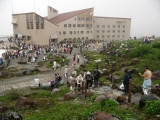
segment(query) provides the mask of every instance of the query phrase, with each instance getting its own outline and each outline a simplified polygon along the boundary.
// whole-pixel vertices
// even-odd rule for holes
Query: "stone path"
[[[54,75],[55,73],[59,73],[60,75],[61,77],[62,75],[62,79],[65,83],[66,79],[64,77],[64,67],[62,68],[55,70],[57,71],[52,71],[44,74],[40,74],[31,76],[19,77],[14,78],[6,79],[0,81],[0,94],[7,90],[14,89],[12,88],[16,89],[20,88],[29,87],[34,84],[34,80],[36,76],[37,77],[39,78],[41,83],[51,82],[49,81],[54,80],[55,76]],[[67,55],[67,56],[70,60],[70,62],[68,66],[68,74],[70,74],[74,69],[78,69],[79,67],[79,65],[83,64],[85,59],[80,55],[80,63],[75,65],[75,66],[72,65],[73,55],[75,52],[77,56],[78,52],[79,54],[79,49],[74,48],[72,55],[68,54]]]

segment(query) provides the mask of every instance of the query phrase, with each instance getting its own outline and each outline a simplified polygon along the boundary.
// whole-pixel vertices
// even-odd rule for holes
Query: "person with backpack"
[[[60,78],[59,74],[55,74],[55,84],[56,88],[59,88],[59,84],[58,86],[60,80],[62,79]]]
[[[125,69],[124,74],[125,74],[123,82],[124,86],[124,92],[127,93],[129,92],[129,84],[131,77],[130,73],[126,70]]]
[[[100,71],[99,73],[97,66],[96,69],[93,73],[94,79],[94,86],[97,87],[98,87],[98,80],[100,77]]]
[[[94,78],[90,71],[89,70],[85,76],[85,79],[87,83],[87,90],[89,86],[90,88],[92,85],[92,81],[93,83]]]

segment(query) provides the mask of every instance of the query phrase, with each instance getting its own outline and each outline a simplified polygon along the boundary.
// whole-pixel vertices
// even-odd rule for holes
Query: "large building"
[[[34,44],[47,45],[51,44],[55,42],[59,42],[65,40],[72,39],[89,40],[93,39],[98,40],[125,40],[129,39],[130,35],[130,33],[131,19],[127,18],[121,18],[99,17],[95,17],[93,16],[94,10],[93,8],[86,9],[70,12],[59,14],[57,10],[49,6],[48,9],[48,15],[47,17],[43,17],[35,13],[31,13],[15,14],[12,15],[12,20],[14,37],[22,37],[29,42]]]

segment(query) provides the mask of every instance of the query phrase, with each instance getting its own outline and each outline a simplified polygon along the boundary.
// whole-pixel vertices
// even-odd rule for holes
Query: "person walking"
[[[148,66],[146,66],[144,67],[145,73],[143,75],[140,73],[138,74],[142,77],[144,77],[144,78],[143,87],[142,85],[143,89],[144,95],[148,95],[148,92],[151,87],[151,81],[152,73],[149,69]]]
[[[127,94],[129,91],[129,84],[131,77],[130,73],[126,70],[124,71],[124,75],[125,73],[123,82],[124,88],[124,92]]]
[[[100,73],[98,69],[98,67],[95,68],[97,69],[93,72],[94,80],[94,86],[97,87],[98,87],[98,80],[100,77]]]
[[[64,71],[65,73],[64,75],[67,79],[68,75],[68,69],[66,65]]]
[[[92,81],[93,83],[94,78],[90,71],[89,70],[85,76],[85,79],[87,83],[87,89],[92,86]]]
[[[56,88],[59,88],[59,84],[58,86],[59,82],[59,78],[58,74],[55,74],[55,84]]]
[[[79,63],[80,57],[78,53],[77,58],[77,63]]]
[[[34,80],[34,83],[35,85],[40,87],[40,81],[37,76]]]
[[[78,89],[79,91],[82,86],[83,80],[82,74],[79,74],[79,76],[77,76],[76,81],[77,81]]]

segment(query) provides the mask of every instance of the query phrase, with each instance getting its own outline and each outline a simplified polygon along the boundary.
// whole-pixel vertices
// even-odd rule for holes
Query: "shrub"
[[[155,43],[151,46],[154,48],[160,48],[160,43]]]
[[[146,101],[146,104],[144,108],[145,112],[151,114],[159,114],[160,110],[160,100],[156,100],[158,101]]]
[[[12,89],[10,90],[5,92],[5,94],[9,99],[14,100],[15,100],[21,97],[22,95],[23,97],[25,93],[26,92],[22,90]]]

